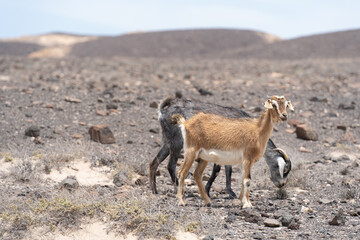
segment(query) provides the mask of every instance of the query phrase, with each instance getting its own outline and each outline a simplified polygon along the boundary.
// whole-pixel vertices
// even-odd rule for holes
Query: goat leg
[[[150,182],[149,180],[150,186],[150,187],[153,193],[156,194],[158,193],[156,187],[156,174],[159,164],[164,161],[169,154],[169,148],[164,144],[160,150],[157,155],[151,162],[149,166],[150,170],[149,169]]]
[[[226,189],[224,189],[228,192],[230,199],[234,199],[237,198],[236,194],[232,191],[231,186],[232,167],[231,165],[225,165],[226,179]]]
[[[171,177],[171,179],[174,185],[174,190],[175,194],[177,192],[178,180],[177,176],[176,175],[176,167],[177,163],[181,150],[181,148],[170,149],[170,159],[167,166],[168,171]]]
[[[192,148],[190,148],[186,150],[185,157],[184,161],[179,172],[179,183],[177,193],[177,197],[179,200],[179,205],[185,205],[184,194],[184,182],[190,169],[192,165],[195,160],[196,156],[195,150]]]
[[[250,161],[244,160],[243,165],[242,183],[242,187],[240,197],[241,203],[242,201],[242,208],[252,208],[252,205],[249,199],[249,192],[251,177],[251,173],[250,175],[252,164],[253,166],[254,161]]]
[[[205,189],[207,193],[207,194],[210,198],[210,189],[212,185],[219,173],[221,169],[221,165],[214,164],[213,168],[212,173],[205,187]]]
[[[206,193],[202,180],[203,173],[208,163],[208,162],[201,159],[200,158],[196,168],[194,172],[194,178],[198,186],[199,192],[200,195],[205,202],[205,204],[206,206],[210,206],[210,199]]]

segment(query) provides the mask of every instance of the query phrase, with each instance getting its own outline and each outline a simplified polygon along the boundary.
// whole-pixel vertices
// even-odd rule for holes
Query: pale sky
[[[154,31],[203,28],[230,28],[255,30],[273,34],[286,39],[313,34],[360,28],[360,0],[354,0],[224,0],[133,0],[129,1],[111,0],[0,0],[0,38],[7,38],[53,32],[62,32],[80,34],[103,35],[118,35],[129,32],[142,31]]]

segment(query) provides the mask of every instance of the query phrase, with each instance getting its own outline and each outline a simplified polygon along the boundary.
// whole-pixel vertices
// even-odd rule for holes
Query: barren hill
[[[50,34],[45,34],[28,36],[24,36],[16,38],[8,39],[4,39],[0,40],[0,55],[5,55],[28,56],[31,58],[59,58],[66,57],[71,49],[72,45],[78,43],[96,39],[98,37],[92,36],[87,36],[71,34],[61,33],[48,33]]]
[[[216,56],[216,53],[227,51],[234,49],[244,49],[255,46],[262,45],[274,42],[281,40],[273,35],[247,30],[215,29],[191,30],[171,31],[128,34],[114,37],[102,37],[96,40],[80,43],[73,46],[70,55],[80,57],[111,57],[115,56],[138,57],[172,57],[187,58],[209,56],[209,55]]]
[[[32,52],[36,51],[42,48],[40,45],[32,43],[17,42],[13,42],[9,41],[10,42],[4,42],[0,41],[0,55],[19,56],[26,56]]]
[[[55,33],[0,40],[0,55],[27,56],[31,58],[61,58],[69,56],[78,57],[94,57],[107,58],[115,56],[130,57],[173,58],[197,58],[220,59],[224,58],[249,59],[283,59],[334,58],[353,58],[360,57],[360,30],[345,31],[314,35],[287,40],[282,40],[273,35],[249,30],[219,29],[200,29],[196,30],[188,30],[132,33],[113,37],[102,37]]]
[[[278,42],[249,49],[240,49],[230,52],[224,52],[218,55],[221,57],[242,58],[274,59],[294,59],[317,58],[349,58],[360,57],[360,30],[352,30],[350,31],[345,31],[314,35]]]

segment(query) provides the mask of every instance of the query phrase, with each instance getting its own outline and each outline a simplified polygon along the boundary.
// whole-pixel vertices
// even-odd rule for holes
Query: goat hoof
[[[245,209],[251,209],[254,207],[250,204],[252,203],[247,203],[243,204],[242,208]]]
[[[186,204],[184,200],[180,200],[178,204],[180,206],[186,206]]]
[[[207,207],[211,207],[211,203],[208,203],[204,205]]]
[[[229,199],[236,199],[237,197],[238,196],[234,193],[230,193],[229,191]]]

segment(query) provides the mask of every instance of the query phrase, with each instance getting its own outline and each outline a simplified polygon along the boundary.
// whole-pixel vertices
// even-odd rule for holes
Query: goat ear
[[[271,99],[269,99],[264,103],[264,107],[268,109],[272,109],[273,108],[272,104]]]
[[[287,101],[287,108],[288,106],[289,110],[294,111],[293,104],[292,106],[291,101]]]
[[[284,169],[284,174],[290,172],[291,170],[291,161],[290,160],[286,160],[286,163]]]

